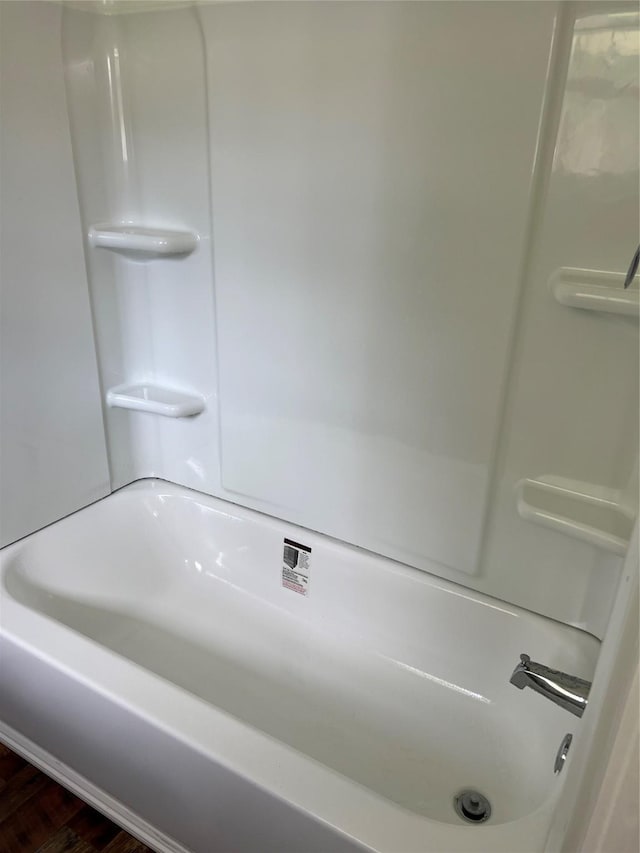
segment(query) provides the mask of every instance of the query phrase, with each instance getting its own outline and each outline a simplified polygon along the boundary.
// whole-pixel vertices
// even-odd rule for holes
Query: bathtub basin
[[[554,775],[554,758],[564,734],[577,731],[581,721],[530,691],[517,691],[508,681],[520,653],[590,680],[600,644],[587,634],[302,529],[165,482],[145,480],[135,484],[1,551],[0,631],[8,663],[0,674],[0,719],[74,767],[90,754],[78,771],[124,803],[134,798],[133,809],[183,849],[203,852],[258,849],[273,850],[480,851],[542,851],[564,774]],[[483,824],[468,824],[453,810],[454,796],[467,787],[478,790],[491,801],[492,816]],[[117,730],[142,732],[113,767],[107,731],[120,713],[136,721]],[[200,803],[196,828],[171,812]],[[168,739],[165,765],[161,760],[166,745],[144,745],[146,736]],[[66,711],[46,709],[78,691]],[[127,787],[133,774],[145,790],[142,798]],[[37,690],[49,678],[48,701]],[[246,810],[256,795],[261,805]]]

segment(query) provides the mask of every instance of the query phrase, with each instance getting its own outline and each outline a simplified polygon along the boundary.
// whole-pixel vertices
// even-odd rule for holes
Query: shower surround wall
[[[158,476],[203,491],[211,491],[219,481],[214,299],[212,262],[207,119],[201,30],[192,9],[106,17],[70,7],[64,9],[63,48],[66,59],[69,109],[85,235],[94,224],[132,222],[160,228],[187,229],[199,235],[197,250],[187,257],[168,257],[140,262],[106,248],[86,248],[103,395],[124,383],[143,382],[199,393],[205,400],[205,411],[196,418],[176,420],[127,410],[106,408],[107,442],[114,490],[141,477]]]
[[[107,406],[106,427],[113,488],[154,475],[325,533],[597,634],[604,631],[636,502],[632,473],[637,442],[637,314],[637,282],[627,315],[608,313],[637,238],[637,100],[627,94],[637,90],[637,14],[632,8],[546,3],[269,3],[190,4],[105,15],[71,4],[65,8],[63,30],[68,100],[84,232],[101,223],[197,233],[196,250],[181,256],[135,256],[85,243],[103,398],[115,387],[145,384],[194,395],[205,403],[203,413],[182,419]],[[568,307],[556,299],[553,275],[571,290],[574,275],[563,268],[598,271],[581,279],[604,289],[604,311]]]

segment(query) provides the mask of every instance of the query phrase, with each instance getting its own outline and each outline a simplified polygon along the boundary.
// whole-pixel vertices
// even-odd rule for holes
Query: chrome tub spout
[[[514,670],[509,682],[521,690],[527,686],[576,716],[581,717],[587,705],[591,682],[532,661],[528,654],[520,654],[520,662]]]

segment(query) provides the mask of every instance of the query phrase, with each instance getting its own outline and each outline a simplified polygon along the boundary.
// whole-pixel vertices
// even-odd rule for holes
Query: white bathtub
[[[125,804],[129,814],[155,828],[157,849],[213,851],[432,851],[542,851],[564,774],[554,776],[554,758],[564,734],[577,731],[581,721],[531,691],[515,689],[508,681],[520,653],[590,680],[600,644],[589,635],[288,524],[164,482],[143,480],[3,550],[2,557],[0,716],[6,736],[41,748],[113,801]],[[306,596],[282,586],[283,540],[287,538],[312,548]],[[485,824],[468,825],[453,811],[454,796],[463,788],[476,788],[491,800],[493,814]]]

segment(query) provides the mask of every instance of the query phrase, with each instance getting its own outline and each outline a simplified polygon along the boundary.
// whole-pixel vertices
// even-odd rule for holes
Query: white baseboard
[[[129,809],[122,803],[111,796],[12,728],[0,721],[0,739],[10,748],[53,779],[142,842],[158,853],[193,853],[176,841],[162,833]]]

